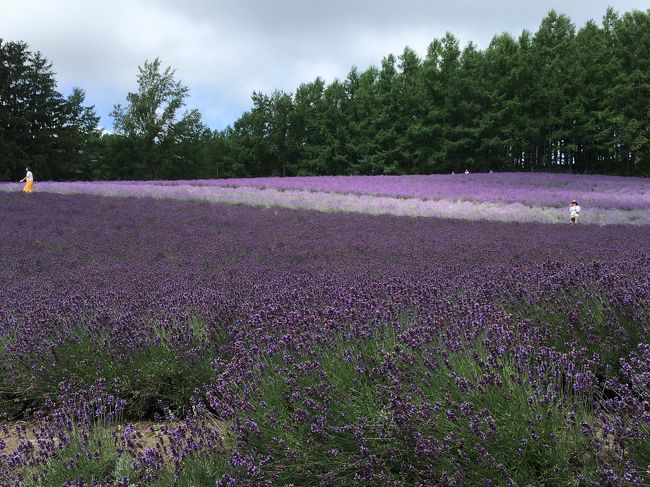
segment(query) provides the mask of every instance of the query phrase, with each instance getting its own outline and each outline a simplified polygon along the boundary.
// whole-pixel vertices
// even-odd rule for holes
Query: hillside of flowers
[[[198,200],[210,202],[337,212],[347,212],[510,222],[567,223],[569,201],[577,199],[584,210],[582,220],[585,224],[621,224],[650,225],[650,180],[641,178],[539,173],[485,173],[478,174],[391,176],[341,176],[158,181],[56,182],[38,182],[35,190],[67,194],[82,193],[109,196],[130,196]],[[0,183],[0,190],[11,192],[20,189],[16,184]]]
[[[642,178],[554,173],[520,173],[439,174],[394,176],[331,176],[309,177],[279,177],[207,180],[194,181],[189,184],[199,186],[246,187],[317,191],[436,200],[460,200],[497,203],[520,203],[528,205],[556,207],[566,207],[567,193],[592,207],[607,208],[650,208],[650,180]],[[156,181],[161,185],[176,185],[185,183],[176,181]]]
[[[178,198],[130,198],[38,191],[33,194],[0,193],[0,486],[69,486],[448,485],[648,485],[650,474],[650,227],[642,225],[572,225],[444,219],[222,204]],[[642,180],[637,181],[635,203],[623,202],[625,194],[602,182],[619,211],[647,211]]]

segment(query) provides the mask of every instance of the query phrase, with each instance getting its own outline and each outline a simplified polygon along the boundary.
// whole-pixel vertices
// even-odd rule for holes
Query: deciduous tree
[[[184,111],[181,115],[180,110],[185,106],[185,102],[190,90],[175,78],[175,71],[170,66],[162,70],[160,61],[157,57],[153,62],[145,61],[144,65],[138,68],[138,91],[127,95],[128,106],[115,105],[111,115],[114,119],[114,126],[116,133],[136,140],[140,155],[149,177],[163,176],[165,172],[169,172],[170,157],[176,159],[175,164],[184,164],[188,161],[177,158],[173,148],[181,140],[194,133],[201,132],[202,128],[201,116],[197,110]]]

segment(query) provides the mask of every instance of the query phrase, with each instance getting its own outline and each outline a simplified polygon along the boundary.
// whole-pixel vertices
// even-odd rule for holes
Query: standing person
[[[571,203],[569,208],[570,214],[570,220],[572,224],[577,224],[580,216],[580,207],[578,204],[577,200],[573,199]]]
[[[25,186],[23,187],[22,191],[28,193],[32,193],[33,189],[33,172],[32,174],[31,169],[28,165],[26,168],[26,175],[22,180],[21,178],[20,182],[25,182]]]

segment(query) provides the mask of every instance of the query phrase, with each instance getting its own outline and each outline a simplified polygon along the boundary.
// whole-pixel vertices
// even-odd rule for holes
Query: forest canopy
[[[38,52],[31,52],[26,42],[0,42],[0,180],[14,180],[29,163],[41,179],[181,179],[256,176],[371,174],[416,174],[461,171],[555,171],[650,176],[650,11],[632,11],[619,15],[610,7],[599,24],[590,20],[578,30],[568,17],[551,10],[534,33],[525,30],[517,37],[507,33],[497,34],[484,50],[470,42],[463,47],[451,32],[431,42],[422,58],[408,46],[398,55],[390,54],[364,71],[353,67],[345,79],[326,82],[320,77],[298,86],[294,92],[252,93],[252,107],[228,128],[218,131],[206,128],[197,109],[182,112],[189,89],[176,79],[172,67],[164,68],[158,58],[139,67],[138,92],[127,94],[127,106],[115,105],[113,133],[100,133],[94,108],[85,106],[85,92],[78,87],[66,98],[58,92],[51,64]]]

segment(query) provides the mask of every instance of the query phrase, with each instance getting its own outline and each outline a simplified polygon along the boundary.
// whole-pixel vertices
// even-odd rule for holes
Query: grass
[[[14,418],[26,409],[42,407],[45,398],[56,398],[60,392],[59,384],[64,381],[71,381],[79,386],[95,384],[100,379],[106,383],[109,391],[127,400],[126,416],[130,419],[151,419],[154,414],[161,411],[160,403],[181,416],[188,410],[195,389],[209,382],[214,376],[211,359],[222,352],[230,339],[225,330],[210,330],[201,319],[192,319],[188,324],[191,338],[180,345],[177,338],[168,331],[158,327],[155,332],[157,339],[147,346],[132,350],[127,357],[111,347],[110,340],[81,328],[57,348],[41,354],[34,354],[17,361],[8,356],[7,347],[13,338],[9,334],[0,341],[0,412]]]

